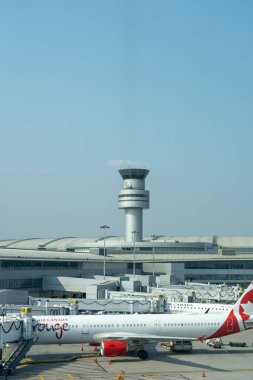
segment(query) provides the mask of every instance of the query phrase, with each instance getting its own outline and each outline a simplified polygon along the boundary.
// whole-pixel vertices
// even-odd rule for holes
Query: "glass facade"
[[[135,263],[135,268],[139,270],[142,270],[142,263]],[[127,267],[130,271],[130,268],[132,271],[133,267],[133,263],[128,263]]]
[[[41,269],[43,270],[48,269],[46,270],[55,269],[81,269],[83,264],[82,262],[60,261],[57,260],[53,261],[25,260],[0,260],[0,269],[5,269],[26,270],[37,269],[37,270]]]
[[[191,281],[195,282],[202,281],[206,283],[207,282],[226,282],[226,281],[239,283],[243,281],[244,282],[251,282],[252,280],[252,274],[232,274],[228,273],[226,274],[222,273],[224,274],[190,274],[190,277]],[[188,280],[187,275],[186,276],[186,280]]]
[[[231,270],[235,269],[239,269],[243,270],[248,269],[253,269],[253,261],[249,260],[245,261],[209,261],[207,262],[203,261],[185,262],[185,269],[223,269],[227,270],[231,269]]]
[[[185,247],[179,246],[155,246],[154,249],[155,253],[160,253],[183,252],[181,253],[188,252],[205,252],[210,250],[210,248],[202,247],[196,246],[198,247],[184,246]],[[136,252],[141,251],[152,251],[154,247],[150,246],[145,246],[147,247],[135,247],[135,250]],[[124,251],[125,250],[133,251],[134,250],[133,246],[130,246],[126,247],[122,247],[120,248]]]
[[[119,198],[132,197],[138,197],[147,198],[147,195],[145,194],[122,194],[124,195],[119,195]]]
[[[242,260],[232,260],[228,261],[211,261],[203,262],[199,261],[185,262],[185,280],[189,280],[195,282],[200,282],[221,283],[228,282],[232,284],[251,282],[253,277],[253,273],[248,273],[253,270],[253,260],[242,261]]]
[[[17,289],[36,288],[42,288],[42,278],[31,278],[29,279],[10,279],[0,280],[0,288],[5,289]]]

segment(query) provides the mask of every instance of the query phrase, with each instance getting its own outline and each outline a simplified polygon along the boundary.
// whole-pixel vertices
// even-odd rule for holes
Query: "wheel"
[[[144,350],[139,350],[138,352],[138,356],[140,360],[147,360],[148,356],[148,352],[147,352]]]

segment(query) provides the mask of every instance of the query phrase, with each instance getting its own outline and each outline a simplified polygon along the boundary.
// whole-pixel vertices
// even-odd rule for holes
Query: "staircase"
[[[15,369],[20,362],[24,357],[31,347],[36,340],[36,338],[31,338],[31,339],[20,341],[17,346],[13,349],[13,351],[9,353],[9,357],[7,361],[3,363],[1,368],[0,366],[0,375],[2,374],[3,375],[7,378],[8,375],[12,375],[13,374]]]

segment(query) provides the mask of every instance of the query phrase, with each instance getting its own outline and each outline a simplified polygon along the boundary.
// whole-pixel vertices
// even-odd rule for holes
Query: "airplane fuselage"
[[[37,337],[39,344],[47,344],[88,343],[99,343],[107,338],[111,339],[112,336],[124,338],[129,336],[139,338],[147,338],[147,340],[163,340],[175,338],[176,339],[186,339],[196,340],[202,337],[209,337],[215,334],[221,327],[223,335],[228,335],[232,333],[238,332],[242,329],[235,328],[233,318],[229,319],[224,327],[224,322],[227,314],[221,313],[219,314],[204,314],[200,316],[192,314],[175,314],[143,314],[121,315],[89,315],[67,316],[46,316],[33,318],[33,330]]]
[[[167,311],[171,313],[183,313],[181,312],[188,313],[204,313],[208,311],[208,313],[212,313],[229,312],[233,307],[233,305],[208,303],[197,303],[175,302],[167,302]]]

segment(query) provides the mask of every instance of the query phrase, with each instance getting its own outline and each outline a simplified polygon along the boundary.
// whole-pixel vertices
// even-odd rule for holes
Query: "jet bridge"
[[[6,376],[13,374],[16,367],[20,362],[34,343],[36,339],[33,332],[32,327],[32,323],[31,308],[22,308],[21,313],[17,314],[8,314],[5,316],[0,316],[0,357],[1,361],[0,368],[0,373]]]

